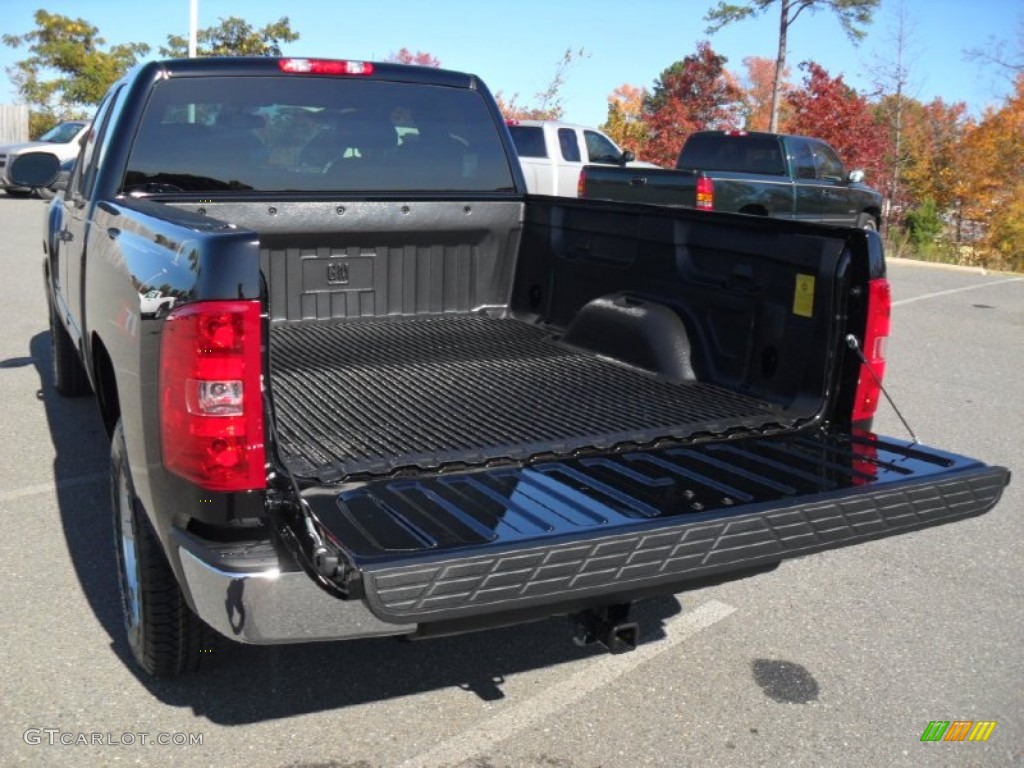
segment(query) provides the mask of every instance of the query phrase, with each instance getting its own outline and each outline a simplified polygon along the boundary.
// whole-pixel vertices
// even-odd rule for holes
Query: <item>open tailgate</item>
[[[786,559],[872,540],[979,515],[995,506],[1010,478],[1009,470],[960,456],[867,433],[851,435],[817,431],[622,452],[415,478],[380,479],[335,490],[319,489],[304,494],[323,526],[354,568],[349,585],[381,620],[398,623],[430,622],[579,601],[607,595],[621,598],[663,587],[666,593],[685,589],[687,582],[745,572]]]

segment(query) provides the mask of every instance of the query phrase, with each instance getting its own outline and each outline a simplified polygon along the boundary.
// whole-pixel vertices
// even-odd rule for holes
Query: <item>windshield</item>
[[[51,129],[40,137],[39,141],[51,143],[68,143],[72,141],[79,132],[87,124],[83,122],[64,122]]]
[[[284,76],[276,77],[218,77],[170,79],[155,85],[129,158],[123,188],[127,194],[247,192],[449,192],[512,193],[515,188],[500,133],[480,93],[475,90],[357,78]]]

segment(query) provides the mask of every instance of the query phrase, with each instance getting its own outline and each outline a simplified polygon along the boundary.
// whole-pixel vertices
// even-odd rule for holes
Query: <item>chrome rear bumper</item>
[[[182,571],[197,614],[216,631],[237,642],[256,644],[295,643],[409,634],[416,630],[417,625],[388,623],[376,618],[361,600],[346,601],[331,596],[316,586],[304,572],[269,568],[254,572],[225,571],[205,562],[184,547],[178,547]]]

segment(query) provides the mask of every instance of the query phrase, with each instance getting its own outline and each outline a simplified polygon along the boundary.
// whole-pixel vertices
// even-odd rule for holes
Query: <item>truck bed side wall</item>
[[[534,200],[529,203],[512,305],[513,311],[534,314],[553,326],[568,328],[585,305],[600,297],[619,293],[669,308],[682,319],[688,339],[658,340],[665,345],[680,342],[691,348],[697,378],[798,408],[816,408],[822,402],[829,376],[828,350],[835,350],[833,316],[844,311],[834,305],[840,262],[844,260],[846,233],[799,227],[795,224],[681,210],[663,210],[595,201],[562,203]]]

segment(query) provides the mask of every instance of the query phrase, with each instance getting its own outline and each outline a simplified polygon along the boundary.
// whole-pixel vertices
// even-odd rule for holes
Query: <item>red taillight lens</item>
[[[587,182],[585,169],[581,171],[578,179],[577,188],[577,197],[582,198],[586,197],[586,182]]]
[[[701,176],[697,178],[696,191],[696,208],[702,210],[713,210],[714,196],[713,179]]]
[[[374,73],[373,63],[360,61],[309,59],[279,59],[278,64],[280,70],[287,73],[302,74],[349,75],[369,75]]]
[[[871,369],[862,363],[855,398],[853,416],[855,422],[872,418],[876,413],[881,393],[881,384],[885,371],[885,346],[890,333],[891,321],[891,294],[889,282],[885,279],[869,280],[867,316],[862,352]]]
[[[171,471],[211,491],[238,491],[264,488],[266,483],[261,382],[261,311],[259,301],[216,301],[191,304],[171,312],[164,322],[161,343],[160,397],[163,464]]]

